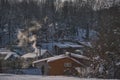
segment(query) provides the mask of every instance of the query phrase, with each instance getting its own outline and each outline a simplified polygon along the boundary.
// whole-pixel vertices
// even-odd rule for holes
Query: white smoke
[[[18,33],[17,37],[19,41],[18,46],[20,47],[25,46],[28,40],[27,34],[28,35],[25,31],[23,31],[19,30]]]
[[[34,35],[30,37],[29,40],[29,41],[33,42],[32,47],[34,49],[34,53],[37,54],[39,54],[39,50],[36,45],[37,43],[37,39],[36,35]]]
[[[35,35],[31,35],[33,36],[29,37],[29,42],[33,42],[37,41],[37,36]]]
[[[36,33],[40,28],[41,30],[41,25],[39,23],[35,23],[35,25],[31,27],[26,30],[19,30],[18,33],[17,37],[19,41],[18,46],[21,47],[26,47],[28,50],[30,46],[32,48],[34,49],[34,51],[33,53],[39,54],[39,50],[36,45],[37,43],[37,36],[38,35],[31,33],[35,31]],[[32,45],[31,46],[27,45],[30,43],[32,43]]]

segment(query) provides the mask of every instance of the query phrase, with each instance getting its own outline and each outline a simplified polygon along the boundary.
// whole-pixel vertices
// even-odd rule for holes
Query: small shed
[[[76,75],[77,74],[77,70],[75,69],[78,67],[85,68],[87,67],[83,64],[85,63],[82,63],[75,58],[70,55],[72,54],[64,54],[56,56],[43,59],[38,60],[33,62],[33,66],[41,69],[42,74],[45,75]],[[84,57],[80,57],[78,58],[85,59]]]

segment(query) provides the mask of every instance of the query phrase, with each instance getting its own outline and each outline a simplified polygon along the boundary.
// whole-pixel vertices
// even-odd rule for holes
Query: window
[[[64,67],[72,67],[72,64],[70,63],[64,63]]]

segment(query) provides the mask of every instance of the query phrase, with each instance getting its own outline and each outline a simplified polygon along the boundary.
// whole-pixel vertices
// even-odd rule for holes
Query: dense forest
[[[57,38],[57,36],[59,36],[63,37],[63,34],[67,36],[68,38],[68,36],[77,34],[77,31],[78,27],[86,29],[86,39],[89,38],[89,29],[99,30],[99,29],[103,24],[101,22],[101,18],[99,17],[104,17],[102,16],[106,15],[109,17],[107,17],[109,21],[112,21],[108,18],[111,18],[118,13],[118,17],[119,15],[119,0],[49,0],[51,1],[47,0],[0,0],[0,27],[1,35],[5,33],[8,40],[9,41],[6,41],[2,40],[2,36],[1,39],[1,41],[3,41],[1,44],[8,44],[6,45],[13,43],[16,38],[17,34],[18,34],[18,30],[23,29],[27,29],[33,26],[40,26],[41,24],[42,29],[41,34],[46,34],[41,38],[46,38],[46,39],[51,36],[51,35],[56,36],[55,38]],[[118,10],[114,10],[114,14],[113,12],[113,10],[111,14],[108,12],[110,12],[112,7],[113,7]],[[50,30],[51,29],[52,31],[53,29],[52,34],[48,34],[51,33]],[[111,26],[111,22],[107,22],[110,24]],[[105,10],[105,14],[104,11],[101,10]],[[107,14],[108,14],[110,15],[108,16]],[[53,34],[58,34],[56,35]],[[104,14],[101,14],[102,13]]]
[[[33,35],[38,38],[37,40],[45,41],[58,40],[60,38],[64,39],[65,37],[69,40],[71,36],[77,36],[78,31],[78,28],[86,30],[85,41],[89,41],[93,43],[94,45],[94,49],[90,50],[89,53],[90,53],[92,57],[98,55],[99,55],[102,60],[102,62],[106,68],[107,72],[103,74],[105,74],[110,78],[114,78],[119,76],[120,72],[120,68],[116,66],[116,62],[120,62],[120,0],[0,0],[0,47],[4,47],[13,45],[17,45],[21,38],[18,34],[22,32],[23,36],[24,35],[30,36]],[[98,39],[99,40],[93,41],[89,39],[89,34],[90,30],[94,30],[98,33],[97,35]],[[111,74],[107,74],[110,73],[111,71]]]

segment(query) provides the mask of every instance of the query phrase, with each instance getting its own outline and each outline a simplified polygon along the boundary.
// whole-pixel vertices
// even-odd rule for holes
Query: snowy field
[[[97,80],[95,79],[87,79],[74,77],[70,77],[60,76],[42,76],[28,75],[20,75],[6,74],[0,74],[0,80]]]

